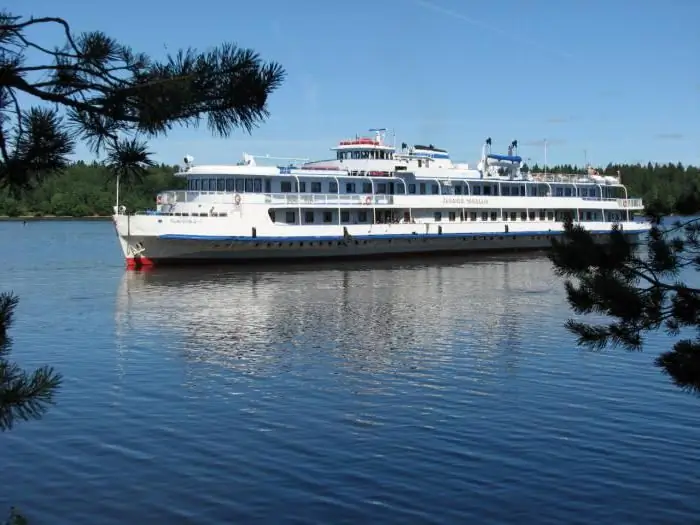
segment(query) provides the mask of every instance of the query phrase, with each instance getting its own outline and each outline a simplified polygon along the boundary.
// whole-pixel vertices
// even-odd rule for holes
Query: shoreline
[[[13,222],[58,221],[98,221],[111,220],[113,216],[54,216],[50,215],[42,216],[19,216],[13,217],[0,215],[0,222]]]

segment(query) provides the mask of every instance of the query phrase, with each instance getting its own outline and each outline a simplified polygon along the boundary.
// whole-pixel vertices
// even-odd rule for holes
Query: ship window
[[[563,196],[563,188],[559,187],[557,187],[556,190],[556,196],[560,197]]]
[[[235,183],[235,179],[231,177],[227,177],[226,180],[226,191],[231,192],[234,190]]]
[[[469,216],[469,220],[472,221],[476,221],[477,219],[477,213],[475,212],[470,212]]]
[[[462,185],[460,184],[458,184],[454,186],[454,194],[457,195],[461,195],[462,193]]]
[[[245,192],[250,193],[254,192],[253,191],[253,179],[251,178],[246,178],[245,181]]]
[[[535,212],[533,211],[529,211],[528,215],[530,220],[534,221],[535,219]]]
[[[456,219],[456,212],[449,212],[449,221],[454,222]]]
[[[299,184],[299,192],[302,193],[306,192],[306,182],[304,181],[300,181]]]
[[[516,221],[517,219],[517,213],[515,212],[510,212],[510,220],[512,221]]]
[[[502,187],[502,192],[500,193],[504,196],[509,196],[510,194],[510,187],[506,185]]]
[[[262,180],[260,179],[254,179],[254,184],[253,188],[254,192],[259,193],[263,192],[262,191]]]
[[[363,185],[363,193],[370,194],[372,193],[372,183],[370,182],[364,182]]]
[[[272,222],[274,223],[276,218],[275,215],[275,211],[271,209],[268,212],[268,214]]]
[[[305,219],[304,219],[306,223],[313,223],[314,221],[314,212],[312,211],[306,211],[305,214]]]
[[[240,192],[239,193],[244,191],[244,186],[245,182],[244,179],[240,178],[237,178],[235,182],[235,186],[236,192]]]
[[[331,182],[329,182],[329,192],[332,193],[338,193],[338,186],[337,182],[333,181]]]
[[[569,187],[565,188],[565,196],[568,197],[572,195],[572,191],[571,188],[567,188]]]
[[[416,184],[409,184],[408,187],[408,193],[411,194],[415,194],[416,192]]]
[[[481,195],[481,187],[477,185],[473,187],[473,194],[476,195]]]
[[[488,212],[484,211],[481,214],[481,220],[483,221],[487,221],[488,219]]]
[[[322,191],[322,187],[321,182],[312,182],[311,185],[311,192],[314,193],[321,193]]]
[[[363,210],[358,212],[358,218],[359,222],[367,222],[367,218],[368,216],[367,212]]]
[[[221,192],[225,191],[225,179],[223,178],[218,178],[217,181],[217,191]]]
[[[286,214],[286,221],[288,224],[292,224],[296,222],[295,219],[295,212],[293,211],[287,211]]]
[[[537,196],[537,186],[535,185],[531,185],[530,188],[530,196]]]
[[[426,193],[426,184],[424,183],[420,183],[419,186],[419,192],[421,195],[425,195]]]
[[[199,184],[200,180],[198,179],[193,179],[193,189],[194,191],[198,191],[199,189]]]
[[[485,185],[483,189],[483,195],[491,195],[491,186],[489,185]]]
[[[440,212],[435,212],[434,215],[434,219],[436,222],[440,222],[442,217],[442,213]]]
[[[386,183],[381,183],[377,185],[377,193],[380,194],[386,194],[387,192],[387,187]]]
[[[265,189],[265,193],[271,193],[271,180],[269,179],[265,179],[264,182]]]
[[[498,213],[496,212],[491,212],[491,220],[493,221],[497,221],[498,219]]]
[[[333,219],[333,213],[330,211],[324,211],[323,214],[323,222],[326,223],[332,223]]]
[[[208,179],[202,179],[201,182],[201,190],[204,191],[208,191],[209,188],[208,181],[209,183]]]
[[[216,191],[216,179],[214,178],[210,178],[209,181],[209,191]]]
[[[520,219],[523,221],[526,221],[527,219],[527,213],[523,211],[520,215]]]
[[[292,192],[292,186],[291,181],[281,181],[280,188],[281,188],[281,192],[285,193],[289,193]]]
[[[347,194],[351,194],[355,193],[355,183],[351,182],[347,182],[349,183],[346,183],[346,192]]]
[[[341,221],[344,222],[349,222],[350,218],[350,216],[349,211],[342,211],[341,214]]]
[[[551,221],[554,220],[554,213],[550,211],[548,211],[547,214],[547,220]]]
[[[439,194],[440,193],[439,186],[436,184],[432,184],[431,189],[432,194],[435,195]]]
[[[545,220],[546,215],[545,210],[540,210],[539,213],[539,220]]]
[[[397,184],[395,188],[395,193],[403,195],[405,192],[405,188],[403,184]]]

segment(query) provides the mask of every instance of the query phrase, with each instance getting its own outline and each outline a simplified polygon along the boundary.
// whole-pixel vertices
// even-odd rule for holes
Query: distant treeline
[[[598,174],[617,176],[619,171],[622,184],[626,185],[629,197],[634,198],[642,198],[647,209],[663,214],[669,214],[676,213],[684,215],[700,213],[700,168],[692,166],[685,166],[680,162],[676,164],[608,164],[605,168],[597,167]],[[585,166],[569,165],[547,166],[547,171],[553,173],[578,173],[583,174],[587,172]],[[533,172],[544,172],[543,168],[536,164],[529,169]]]
[[[68,216],[79,217],[101,215],[111,215],[115,199],[115,181],[108,169],[97,163],[77,162],[62,173],[46,178],[32,190],[26,192],[19,198],[12,198],[8,193],[0,191],[0,216]],[[637,164],[611,164],[597,170],[604,175],[616,175],[620,171],[622,182],[627,186],[629,197],[642,197],[647,207],[661,213],[694,214],[700,212],[700,168],[678,164],[650,164],[645,165]],[[149,170],[148,175],[141,181],[122,181],[120,192],[120,202],[130,210],[141,210],[154,207],[156,193],[166,189],[183,189],[186,185],[184,179],[174,176],[178,166],[160,165]],[[567,165],[547,166],[547,172],[560,173],[586,173],[585,167]],[[526,168],[533,172],[543,172],[542,168],[536,165]]]
[[[115,202],[115,179],[108,169],[98,163],[77,162],[61,173],[48,177],[31,190],[26,192],[19,198],[14,198],[5,192],[0,192],[0,216],[67,216],[78,217],[106,215],[112,215]],[[146,177],[138,181],[120,181],[120,204],[124,204],[128,210],[136,210],[151,209],[155,207],[156,194],[165,189],[180,189],[186,187],[185,179],[174,176],[178,166],[161,165],[150,169]]]

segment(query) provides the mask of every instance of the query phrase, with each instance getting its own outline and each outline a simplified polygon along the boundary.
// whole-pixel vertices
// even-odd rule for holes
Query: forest
[[[115,180],[113,174],[99,162],[87,163],[80,161],[73,164],[59,174],[48,177],[16,198],[0,189],[0,216],[13,217],[43,217],[56,216],[69,217],[110,216],[115,198]],[[649,164],[644,165],[638,164],[610,164],[603,168],[598,168],[599,173],[614,175],[620,172],[622,183],[627,186],[629,197],[643,197],[646,208],[664,214],[676,213],[689,214],[700,212],[700,168],[678,164]],[[155,194],[166,189],[182,189],[185,185],[185,180],[174,176],[179,167],[162,164],[150,169],[147,175],[140,180],[122,181],[120,188],[120,202],[130,210],[141,210],[155,207]],[[560,173],[586,173],[583,167],[569,165],[547,166],[547,172]],[[537,164],[527,169],[533,172],[544,171]]]

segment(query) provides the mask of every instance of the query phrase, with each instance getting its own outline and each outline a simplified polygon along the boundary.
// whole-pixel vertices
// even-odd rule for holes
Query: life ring
[[[236,206],[240,205],[241,201],[241,197],[239,194],[235,194],[234,198],[234,202]]]
[[[368,195],[365,199],[365,203],[366,205],[370,205],[372,201],[372,198],[369,196]]]

